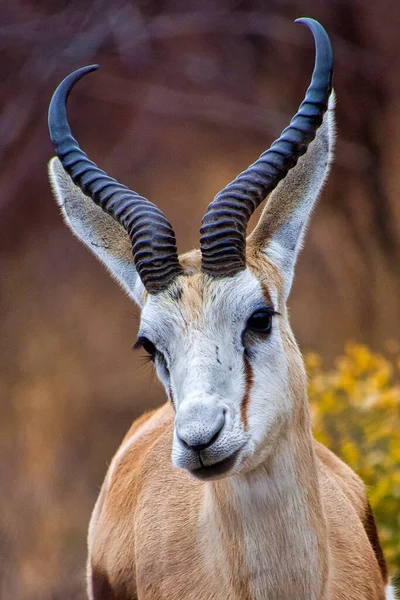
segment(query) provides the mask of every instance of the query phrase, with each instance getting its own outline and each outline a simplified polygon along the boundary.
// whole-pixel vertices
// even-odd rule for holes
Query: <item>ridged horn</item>
[[[315,19],[303,18],[295,21],[305,25],[312,31],[315,43],[315,65],[310,85],[298,111],[281,135],[259,159],[220,192],[216,196],[209,206],[202,222],[200,246],[202,255],[202,271],[213,277],[233,276],[246,267],[246,230],[249,219],[258,206],[296,164],[314,138],[326,112],[332,87],[332,50],[329,38],[324,28]]]
[[[76,83],[87,74],[97,69],[98,65],[92,65],[77,70],[64,79],[55,92],[50,103],[48,120],[50,135],[57,156],[75,184],[89,197],[107,213],[119,222],[127,231],[131,240],[134,262],[138,273],[147,291],[151,294],[156,294],[166,289],[179,274],[183,271],[178,259],[175,235],[171,225],[160,209],[148,200],[110,177],[87,157],[72,134],[67,117],[67,102],[69,94]]]

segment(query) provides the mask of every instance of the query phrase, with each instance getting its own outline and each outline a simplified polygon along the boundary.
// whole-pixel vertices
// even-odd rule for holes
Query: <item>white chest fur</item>
[[[216,563],[231,575],[226,578],[226,583],[240,579],[241,584],[246,590],[246,597],[256,600],[268,599],[285,600],[292,598],[299,600],[320,600],[323,594],[323,566],[325,562],[321,555],[324,549],[321,539],[321,524],[309,504],[310,490],[301,487],[295,463],[289,454],[281,458],[275,458],[268,467],[261,467],[247,476],[234,477],[219,483],[211,484],[207,490],[201,532],[207,536],[210,567],[215,570]],[[210,539],[213,547],[210,553]]]

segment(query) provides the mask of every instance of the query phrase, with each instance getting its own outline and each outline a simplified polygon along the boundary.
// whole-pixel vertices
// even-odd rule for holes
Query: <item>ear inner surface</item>
[[[98,206],[75,185],[70,177],[66,172],[57,158],[53,158],[49,164],[49,173],[51,185],[65,222],[76,236],[94,253],[128,294],[132,298],[141,306],[143,305],[144,293],[144,288],[137,273],[134,263],[130,239],[128,235],[121,225]]]
[[[254,230],[247,240],[248,254],[256,258],[262,254],[275,264],[285,279],[286,297],[289,293],[292,281],[294,268],[298,253],[301,248],[305,232],[311,213],[329,172],[332,161],[335,138],[334,108],[335,100],[332,92],[327,113],[314,141],[310,145],[306,154],[300,158],[296,167],[292,169],[271,195]]]

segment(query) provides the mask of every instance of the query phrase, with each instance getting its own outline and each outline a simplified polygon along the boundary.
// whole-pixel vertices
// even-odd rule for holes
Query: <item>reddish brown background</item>
[[[45,166],[52,153],[45,117],[52,91],[63,77],[77,67],[98,61],[102,69],[82,82],[72,95],[69,114],[74,132],[89,155],[109,173],[159,204],[175,225],[181,251],[197,245],[201,218],[213,195],[249,163],[278,136],[301,101],[312,70],[313,51],[311,34],[292,21],[302,15],[319,19],[330,33],[335,53],[335,86],[338,98],[338,139],[336,164],[312,222],[290,300],[293,326],[303,348],[320,351],[329,363],[348,339],[367,342],[376,350],[399,338],[400,176],[399,164],[400,102],[400,8],[397,0],[269,0],[144,1],[125,0],[82,2],[17,0],[1,4],[0,17],[0,158],[1,403],[0,438],[0,597],[36,600],[83,598],[85,536],[89,515],[108,462],[134,415],[162,399],[159,386],[130,349],[136,338],[138,311],[64,226],[50,192]]]

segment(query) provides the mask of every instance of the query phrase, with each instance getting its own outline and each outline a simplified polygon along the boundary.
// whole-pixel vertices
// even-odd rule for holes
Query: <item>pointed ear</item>
[[[65,171],[57,158],[53,158],[49,164],[49,175],[52,188],[66,223],[77,237],[97,256],[132,299],[136,301],[139,306],[143,305],[145,293],[144,287],[137,273],[133,260],[131,243],[128,235],[121,225],[99,207],[78,188],[72,181],[70,177]]]
[[[279,184],[270,197],[253,232],[248,238],[247,245],[250,252],[258,255],[263,254],[279,268],[284,280],[285,300],[289,294],[291,288],[297,255],[302,246],[306,228],[315,203],[328,175],[333,156],[333,151],[335,139],[335,128],[334,117],[335,97],[332,91],[327,112],[314,140],[309,146],[307,152],[301,157],[296,165]]]

